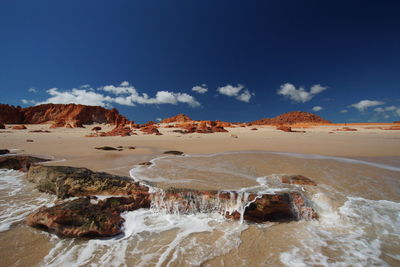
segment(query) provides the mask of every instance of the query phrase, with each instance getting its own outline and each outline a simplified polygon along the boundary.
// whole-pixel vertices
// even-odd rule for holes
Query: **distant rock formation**
[[[254,121],[249,124],[256,125],[289,125],[299,123],[310,123],[327,124],[331,123],[330,121],[326,120],[319,116],[308,112],[295,111],[293,112],[285,113],[273,118],[266,118]]]
[[[116,108],[110,110],[99,106],[92,106],[73,104],[45,104],[24,108],[12,106],[5,104],[0,104],[0,122],[8,124],[38,124],[50,122],[53,123],[52,128],[61,127],[69,127],[73,128],[77,127],[81,127],[85,124],[101,123],[114,124],[125,124],[132,123],[126,118],[120,114]]]
[[[178,115],[168,118],[165,119],[161,121],[161,123],[165,123],[182,122],[187,122],[192,121],[192,119],[184,114],[178,114]]]

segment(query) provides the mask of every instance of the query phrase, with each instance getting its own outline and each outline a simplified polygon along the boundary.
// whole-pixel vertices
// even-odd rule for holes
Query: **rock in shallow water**
[[[7,156],[3,157],[0,157],[0,168],[9,169],[19,170],[22,171],[27,171],[30,167],[32,164],[42,162],[48,161],[49,160],[30,156],[29,156]]]
[[[30,226],[47,230],[62,236],[71,237],[82,237],[93,238],[113,236],[121,233],[124,220],[120,215],[121,212],[135,210],[139,208],[149,207],[149,202],[144,199],[139,200],[134,198],[121,198],[113,197],[98,201],[94,198],[81,198],[63,203],[49,208],[43,207],[28,216],[25,222]]]
[[[131,178],[113,175],[102,172],[94,172],[86,168],[78,168],[63,166],[45,166],[40,165],[36,166],[31,166],[27,175],[28,180],[37,184],[37,187],[40,191],[54,194],[59,198],[66,198],[76,196],[107,195],[132,195],[146,193],[148,192],[148,187],[142,186],[132,180]]]

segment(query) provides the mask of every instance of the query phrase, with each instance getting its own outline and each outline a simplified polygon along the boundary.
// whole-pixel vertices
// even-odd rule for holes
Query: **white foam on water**
[[[30,213],[41,206],[51,201],[52,197],[46,194],[42,194],[37,197],[32,197],[25,184],[23,178],[25,174],[14,170],[0,169],[0,232],[9,230],[12,225],[21,221]]]
[[[388,258],[399,261],[400,245],[400,203],[384,200],[372,200],[356,197],[348,197],[347,201],[337,210],[330,208],[328,202],[324,203],[324,197],[317,196],[320,207],[325,205],[325,212],[320,212],[320,221],[309,222],[301,235],[307,234],[307,238],[301,238],[301,247],[294,247],[290,250],[285,252],[280,255],[280,260],[287,266],[312,266],[316,265],[329,266],[390,266],[383,258]]]
[[[298,153],[280,152],[269,152],[267,153],[286,156],[298,158],[309,159],[310,159],[333,160],[345,163],[357,164],[368,165],[373,167],[395,171],[400,172],[400,167],[393,166],[389,165],[366,161],[365,161],[354,159],[340,157],[328,156],[313,154],[302,154]]]
[[[150,265],[161,266],[168,266],[185,258],[185,265],[199,265],[207,259],[226,253],[240,244],[240,233],[248,226],[224,220],[220,214],[213,213],[205,214],[200,213],[187,215],[171,214],[145,209],[140,209],[122,214],[125,220],[124,227],[124,234],[115,238],[104,240],[96,239],[83,241],[53,238],[55,246],[45,258],[43,264],[47,266],[80,266],[84,265],[97,266],[146,266]],[[208,238],[204,240],[197,236],[200,233],[215,239],[216,246],[207,242]]]

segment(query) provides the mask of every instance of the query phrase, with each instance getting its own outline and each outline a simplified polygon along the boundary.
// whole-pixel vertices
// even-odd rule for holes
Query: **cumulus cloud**
[[[61,91],[57,88],[52,88],[45,91],[52,97],[50,97],[44,101],[37,103],[38,104],[52,103],[59,104],[67,104],[71,103],[88,105],[99,106],[106,106],[110,105],[106,102],[112,102],[112,98],[92,91],[88,91],[84,89],[77,89],[75,88],[71,90],[65,91]]]
[[[323,110],[323,107],[319,106],[314,106],[312,109],[312,111],[317,112]]]
[[[393,106],[382,107],[378,107],[373,110],[380,116],[382,116],[386,119],[390,118],[392,116],[400,116],[400,107],[398,107],[391,105]]]
[[[228,84],[228,85],[221,87],[218,88],[217,91],[220,94],[225,95],[231,97],[235,97],[237,100],[248,103],[250,101],[251,97],[255,95],[256,94],[252,93],[242,85],[238,84],[237,86],[233,86]]]
[[[316,95],[326,90],[329,87],[322,86],[318,84],[312,86],[310,90],[310,91],[305,90],[303,87],[301,87],[297,89],[293,84],[289,83],[284,83],[286,84],[281,85],[279,90],[276,92],[280,95],[287,97],[293,101],[296,102],[300,103],[304,103],[309,101]]]
[[[351,107],[355,108],[361,112],[363,112],[367,110],[368,108],[384,104],[385,103],[381,101],[371,100],[363,100],[351,105]]]
[[[37,90],[34,88],[30,88],[29,87],[28,92],[33,93],[37,93]]]
[[[162,118],[156,118],[157,123],[158,122],[161,122],[162,120]]]
[[[134,106],[137,104],[171,104],[176,105],[180,103],[186,104],[192,107],[198,107],[202,105],[192,96],[186,93],[178,93],[167,91],[158,91],[154,97],[149,97],[149,95],[145,93],[139,94],[135,87],[131,86],[126,80],[119,85],[108,85],[97,88],[96,92],[92,87],[87,87],[78,89],[74,88],[70,90],[61,91],[57,88],[52,88],[46,91],[51,97],[37,104],[51,103],[66,104],[70,103],[99,106],[109,107],[114,103],[127,106]],[[109,95],[99,92],[101,91],[105,92]]]
[[[207,86],[205,85],[207,84],[203,84],[200,86],[194,86],[192,89],[192,91],[196,92],[200,94],[203,94],[207,92],[208,90]]]
[[[342,113],[347,113],[349,111],[347,109],[343,109],[339,112]]]

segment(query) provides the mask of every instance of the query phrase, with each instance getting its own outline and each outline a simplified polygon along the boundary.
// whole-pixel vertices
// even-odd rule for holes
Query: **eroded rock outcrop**
[[[16,125],[12,127],[12,130],[25,130],[28,128],[24,125]]]
[[[149,187],[136,183],[130,178],[112,175],[100,172],[94,172],[85,168],[77,168],[61,166],[51,166],[31,165],[27,176],[28,180],[35,183],[40,191],[51,193],[62,199],[73,196],[77,196],[81,198],[59,204],[52,207],[42,207],[27,217],[28,225],[53,232],[62,236],[91,238],[111,236],[121,233],[124,220],[121,216],[122,212],[135,210],[141,208],[150,208],[161,211],[174,213],[178,212],[183,214],[217,212],[228,219],[239,220],[245,220],[258,223],[268,221],[286,222],[303,219],[307,220],[318,219],[318,215],[313,208],[311,203],[300,190],[290,190],[277,193],[262,194],[254,192],[216,191],[201,191],[186,189],[178,189],[172,188],[165,191],[154,187],[149,193]],[[282,177],[282,183],[297,184],[304,186],[316,186],[314,182],[308,178],[300,175],[287,175]],[[94,195],[107,195],[112,196],[101,200],[97,199]],[[142,165],[152,165],[146,163]]]
[[[104,237],[113,236],[121,233],[124,220],[120,215],[121,212],[132,211],[141,208],[148,208],[150,205],[148,200],[143,199],[138,199],[134,197],[114,197],[99,201],[95,198],[81,198],[63,203],[49,208],[43,207],[28,216],[25,222],[30,226],[48,230],[62,236],[71,237]]]
[[[326,120],[319,116],[308,112],[295,111],[293,112],[285,113],[273,118],[266,118],[258,120],[251,122],[251,125],[290,125],[298,123],[308,123],[323,124],[327,124],[331,123],[330,121]]]
[[[192,121],[192,119],[184,114],[178,114],[178,115],[168,118],[162,120],[161,123],[168,123],[179,122],[179,123]]]
[[[9,169],[11,169],[23,171],[28,171],[28,170],[32,164],[48,161],[47,159],[37,158],[39,157],[25,156],[3,156],[5,157],[0,157],[0,168]]]
[[[146,195],[148,191],[148,187],[142,186],[127,177],[117,176],[102,172],[94,172],[86,168],[78,168],[63,166],[48,166],[38,165],[29,167],[27,178],[31,182],[35,183],[38,190],[56,195],[57,197],[62,199],[70,197],[98,195]]]
[[[4,104],[0,104],[0,121],[4,123],[15,124],[39,124],[49,122],[53,122],[52,127],[81,127],[85,124],[101,123],[114,124],[122,123],[126,124],[131,122],[120,114],[117,109],[113,109],[109,110],[99,106],[90,106],[74,104],[45,104],[24,108],[11,106]]]

